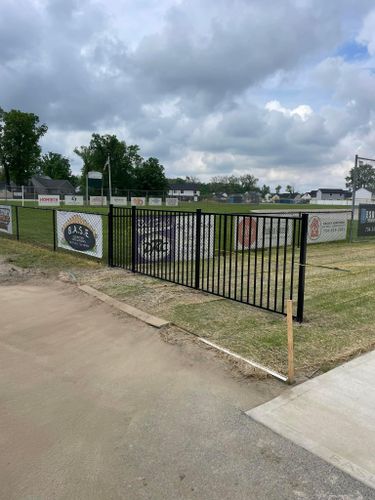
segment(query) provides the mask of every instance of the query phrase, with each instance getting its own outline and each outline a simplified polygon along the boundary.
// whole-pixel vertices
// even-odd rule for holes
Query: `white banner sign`
[[[0,232],[4,232],[10,234],[12,234],[12,207],[10,206],[0,205]]]
[[[137,241],[137,254],[136,258],[138,263],[156,262],[165,261],[189,261],[195,259],[196,225],[196,215],[183,215],[166,214],[164,215],[146,215],[137,217],[136,233]],[[206,259],[213,256],[215,239],[214,234],[214,215],[201,217],[201,257]]]
[[[235,225],[235,237],[234,246],[239,250],[243,250],[259,248],[263,248],[263,241],[264,243],[264,247],[276,246],[278,242],[280,246],[285,245],[285,238],[287,244],[291,244],[293,231],[293,219],[286,220],[285,218],[275,218],[271,219],[267,217],[258,217],[242,216],[236,218]]]
[[[347,236],[348,213],[318,213],[314,214],[310,213],[308,221],[308,232],[307,243],[317,243],[342,240],[345,240]]]
[[[166,206],[178,206],[179,202],[178,198],[166,198]]]
[[[84,200],[83,196],[69,195],[65,195],[64,200],[65,205],[72,205],[83,206],[84,204]]]
[[[149,198],[148,203],[151,206],[161,206],[162,204],[162,198]]]
[[[146,204],[146,198],[144,197],[131,197],[131,205],[134,206],[145,206]]]
[[[127,198],[125,197],[115,197],[113,195],[110,199],[110,203],[115,206],[126,206],[127,204]]]
[[[60,204],[60,196],[58,195],[38,195],[38,206],[59,206]]]
[[[106,206],[107,204],[107,199],[106,197],[98,196],[90,196],[90,206]]]
[[[58,247],[68,250],[83,253],[98,258],[102,258],[103,254],[103,239],[102,216],[100,215],[61,211],[57,211],[56,220],[57,241]]]

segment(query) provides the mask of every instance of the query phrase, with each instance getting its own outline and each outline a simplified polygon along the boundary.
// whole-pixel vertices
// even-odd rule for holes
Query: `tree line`
[[[4,180],[8,186],[13,182],[18,186],[27,184],[33,175],[46,175],[53,179],[69,180],[74,186],[84,185],[87,171],[96,171],[103,172],[108,157],[111,165],[112,181],[113,186],[118,189],[151,190],[165,190],[169,187],[163,166],[156,157],[143,158],[138,145],[129,145],[124,141],[119,139],[114,135],[93,133],[89,144],[75,148],[73,152],[83,160],[83,166],[79,177],[72,173],[70,161],[67,157],[52,151],[42,154],[40,140],[48,131],[47,125],[40,122],[39,117],[33,113],[28,113],[13,109],[7,112],[0,108],[0,180]]]

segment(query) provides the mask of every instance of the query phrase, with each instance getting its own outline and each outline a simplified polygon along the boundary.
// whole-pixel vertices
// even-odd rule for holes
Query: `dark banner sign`
[[[360,204],[359,207],[358,230],[358,236],[375,236],[375,204]]]

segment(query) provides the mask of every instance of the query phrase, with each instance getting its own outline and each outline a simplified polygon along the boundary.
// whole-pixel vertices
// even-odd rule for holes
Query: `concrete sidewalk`
[[[353,500],[374,499],[374,492],[354,479],[247,417],[244,410],[261,404],[284,392],[285,386],[273,380],[247,381],[234,378],[227,364],[217,358],[212,352],[197,346],[188,339],[172,344],[163,341],[158,330],[117,312],[69,285],[38,281],[0,287],[0,500],[112,500],[184,500],[286,500],[347,498]]]
[[[247,412],[249,416],[281,435],[289,439],[375,489],[375,351],[357,358],[321,376],[295,387],[273,400]]]

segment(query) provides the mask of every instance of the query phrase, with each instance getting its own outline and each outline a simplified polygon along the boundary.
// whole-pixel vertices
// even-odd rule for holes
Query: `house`
[[[259,204],[261,201],[261,196],[259,192],[253,191],[248,191],[250,192],[246,192],[243,196],[243,199],[244,203],[248,203]]]
[[[168,195],[173,197],[177,197],[181,200],[186,201],[198,201],[200,194],[199,185],[192,183],[186,183],[182,184],[171,184],[169,187]]]
[[[363,204],[370,204],[374,202],[375,197],[373,192],[365,188],[361,188],[355,191],[355,201],[356,205]]]
[[[75,194],[75,189],[71,183],[67,180],[50,179],[50,177],[41,175],[36,175],[31,178],[30,183],[34,190],[35,194],[73,195]]]
[[[333,188],[318,188],[316,196],[316,200],[338,200],[343,201],[351,197],[351,192],[346,190]]]

